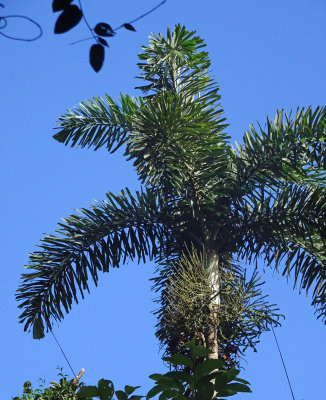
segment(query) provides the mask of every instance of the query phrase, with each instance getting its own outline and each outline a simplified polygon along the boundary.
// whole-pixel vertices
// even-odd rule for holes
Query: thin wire
[[[74,377],[76,377],[77,376],[72,367],[61,346],[59,342],[54,334],[52,330],[50,330],[53,336],[61,351],[72,372]]]
[[[275,341],[277,345],[278,349],[282,362],[283,366],[287,379],[289,385],[293,400],[295,400],[295,399],[292,388],[290,381],[285,364],[280,348],[279,344],[276,337],[273,326],[271,326]]]

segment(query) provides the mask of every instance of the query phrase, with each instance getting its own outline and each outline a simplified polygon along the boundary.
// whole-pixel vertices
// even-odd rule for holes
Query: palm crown
[[[156,288],[163,288],[162,302],[166,304],[167,296],[172,296],[166,284],[169,274],[175,277],[171,287],[178,286],[177,271],[190,260],[193,266],[200,258],[211,294],[210,301],[216,315],[223,302],[221,286],[226,279],[222,271],[230,271],[242,279],[242,271],[237,262],[263,261],[286,276],[293,275],[295,284],[301,289],[313,289],[313,303],[321,317],[325,318],[325,227],[325,108],[298,110],[294,117],[279,110],[274,118],[256,130],[253,126],[244,134],[243,143],[233,148],[225,131],[226,126],[217,85],[208,74],[210,62],[201,39],[178,24],[173,33],[168,30],[166,39],[163,35],[151,36],[149,46],[139,56],[140,77],[145,85],[139,87],[143,96],[136,98],[122,95],[118,104],[108,96],[81,103],[61,117],[55,139],[67,145],[98,148],[105,147],[111,153],[123,145],[125,158],[132,161],[143,188],[133,195],[127,188],[117,195],[108,192],[105,200],[66,218],[59,224],[58,235],[47,235],[42,239],[39,250],[30,255],[29,272],[23,274],[17,297],[23,310],[20,318],[26,330],[33,326],[33,337],[42,338],[45,326],[51,329],[53,319],[60,321],[76,300],[88,290],[88,276],[97,284],[99,271],[105,272],[130,260],[156,259],[161,272],[156,281]],[[166,308],[160,311],[161,320],[158,335],[168,335],[163,325],[167,318]],[[272,312],[269,322],[274,321],[273,307],[266,305],[265,310]]]

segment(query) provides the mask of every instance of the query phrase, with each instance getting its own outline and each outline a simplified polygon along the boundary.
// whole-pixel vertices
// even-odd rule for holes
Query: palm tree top
[[[60,222],[56,235],[47,235],[42,239],[38,250],[32,253],[16,297],[23,311],[20,318],[26,330],[33,328],[33,337],[43,337],[45,328],[51,329],[53,320],[60,321],[87,289],[89,276],[97,284],[99,271],[107,272],[110,267],[118,267],[130,260],[154,259],[159,263],[177,260],[185,249],[193,246],[207,255],[207,269],[214,265],[209,261],[216,257],[224,266],[238,261],[264,263],[288,276],[293,276],[295,285],[302,291],[312,288],[313,302],[319,316],[325,320],[326,199],[325,194],[325,108],[300,109],[292,116],[279,110],[273,120],[267,119],[266,126],[251,127],[244,135],[242,145],[232,146],[226,128],[218,86],[209,74],[210,62],[203,40],[178,24],[172,33],[169,29],[166,36],[153,35],[139,57],[141,97],[133,98],[123,94],[117,103],[107,95],[105,99],[98,97],[81,103],[59,118],[56,140],[72,147],[106,148],[111,153],[123,146],[125,158],[132,162],[143,188],[133,195],[127,188],[117,195],[109,193],[104,201],[96,203],[89,209],[84,208]]]

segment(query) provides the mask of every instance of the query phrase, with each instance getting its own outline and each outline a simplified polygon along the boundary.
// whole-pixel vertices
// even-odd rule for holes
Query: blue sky
[[[3,1],[6,7],[0,10],[0,15],[23,14],[36,19],[44,28],[43,38],[31,43],[13,41],[0,37],[1,55],[1,133],[0,137],[2,194],[1,199],[1,254],[2,278],[0,282],[0,329],[1,351],[0,376],[2,399],[8,399],[21,392],[23,382],[28,379],[37,384],[39,378],[55,380],[57,366],[63,366],[66,373],[71,373],[51,335],[37,342],[18,323],[18,311],[14,296],[23,267],[44,232],[53,233],[60,219],[104,196],[106,191],[119,192],[123,187],[139,188],[135,173],[119,153],[112,156],[103,151],[67,149],[53,140],[55,122],[66,109],[85,99],[107,93],[116,99],[120,92],[136,94],[137,55],[142,45],[147,45],[150,32],[164,32],[179,22],[205,39],[212,61],[212,73],[219,83],[231,138],[239,142],[250,123],[265,123],[267,114],[272,117],[279,107],[289,111],[298,107],[324,105],[326,89],[326,3],[322,0],[277,0],[269,1],[247,0],[170,0],[153,14],[135,24],[138,33],[122,31],[111,42],[102,71],[96,75],[88,64],[89,41],[71,46],[70,42],[89,36],[84,24],[66,34],[54,37],[53,28],[56,17],[51,13],[51,1],[26,0],[18,2]],[[118,388],[125,384],[142,385],[144,394],[150,385],[147,375],[164,370],[154,332],[155,317],[150,313],[155,308],[149,280],[156,266],[149,262],[143,266],[131,263],[103,276],[99,284],[54,330],[74,369],[86,368],[84,381],[91,384],[103,377],[113,380]],[[292,283],[266,270],[266,292],[286,316],[283,326],[276,331],[297,400],[320,399],[324,393],[324,361],[326,357],[325,326],[315,318],[308,297],[292,290]],[[251,382],[253,393],[238,398],[257,400],[266,400],[291,398],[272,333],[264,333],[257,353],[249,352],[245,358],[241,375]],[[126,1],[83,0],[84,9],[91,25],[105,21],[114,26],[132,19],[158,3],[148,0]],[[8,28],[12,33],[27,32],[28,26],[12,23]]]

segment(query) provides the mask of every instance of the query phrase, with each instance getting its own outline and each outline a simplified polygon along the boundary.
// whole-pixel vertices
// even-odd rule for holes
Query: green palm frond
[[[185,196],[192,199],[193,203],[203,202],[208,193],[212,196],[212,188],[218,184],[216,177],[227,174],[229,161],[229,138],[224,131],[226,126],[220,101],[219,87],[208,74],[210,63],[208,53],[201,50],[206,44],[193,32],[189,32],[178,24],[173,33],[168,30],[167,37],[153,35],[150,39],[149,47],[144,47],[139,57],[143,62],[138,65],[142,72],[140,78],[150,83],[140,87],[146,96],[145,101],[133,118],[134,128],[127,146],[128,159],[132,159],[137,172],[143,183],[159,189],[162,195],[167,198]]]
[[[148,81],[149,83],[138,87],[144,94],[161,92],[165,90],[169,90],[177,93],[181,88],[185,88],[189,83],[191,87],[190,92],[194,89],[196,94],[199,92],[195,85],[203,85],[207,81],[207,77],[206,73],[210,65],[210,61],[208,57],[208,53],[201,50],[205,46],[204,41],[193,32],[189,32],[179,24],[175,28],[173,32],[168,29],[166,38],[162,34],[150,36],[149,47],[143,46],[143,53],[139,54],[139,59],[144,62],[138,63],[138,66],[142,72],[139,78],[143,81]]]
[[[96,97],[86,102],[82,102],[73,109],[68,110],[68,112],[60,117],[57,124],[59,132],[53,136],[56,140],[72,147],[78,146],[83,147],[92,147],[96,150],[104,146],[112,153],[117,150],[120,146],[126,142],[131,126],[130,118],[137,108],[139,103],[143,103],[141,99],[133,99],[128,96],[121,96],[121,105],[117,105],[111,97],[107,95],[105,100],[100,97]]]
[[[32,325],[34,337],[43,337],[43,324],[51,329],[51,318],[60,321],[64,316],[63,310],[68,313],[71,308],[73,300],[78,303],[79,294],[83,299],[85,291],[89,291],[88,282],[89,276],[97,286],[99,271],[108,272],[110,267],[117,267],[129,260],[143,260],[157,256],[162,250],[162,244],[168,234],[165,220],[159,210],[156,197],[150,191],[139,193],[134,196],[127,190],[122,192],[117,196],[109,193],[106,200],[93,206],[89,209],[81,209],[78,214],[74,214],[64,220],[57,232],[60,236],[48,235],[41,240],[40,250],[36,251],[30,255],[30,263],[25,267],[33,271],[23,274],[22,281],[17,294],[17,300],[21,302],[20,307],[24,310],[20,317],[20,321],[25,323],[25,331]]]
[[[295,285],[307,292],[310,287],[313,286],[312,301],[312,305],[317,306],[317,299],[325,299],[326,287],[326,254],[325,250],[318,251],[316,244],[312,246],[309,245],[309,240],[303,240],[302,238],[292,237],[292,239],[283,245],[279,244],[277,248],[274,246],[265,246],[263,255],[267,263],[271,265],[282,265],[283,269],[283,276],[290,276],[293,272]],[[322,309],[317,308],[316,312],[326,323],[326,315],[319,314]],[[326,242],[324,241],[319,244],[325,248]]]
[[[251,262],[258,257],[263,257],[268,265],[272,265],[277,270],[282,269],[285,276],[294,275],[294,285],[298,285],[299,289],[308,291],[313,286],[313,298],[320,297],[326,293],[326,193],[325,187],[314,185],[303,185],[287,184],[273,192],[266,190],[257,191],[255,195],[249,196],[239,206],[242,221],[239,225],[239,255]]]
[[[180,194],[186,186],[188,194],[191,187],[197,191],[205,189],[206,193],[216,182],[216,176],[227,169],[229,147],[227,143],[229,138],[223,131],[225,127],[222,108],[219,103],[220,99],[219,88],[208,74],[209,60],[208,53],[201,51],[204,41],[178,24],[172,34],[169,30],[166,40],[162,35],[153,37],[148,48],[143,48],[144,52],[138,57],[145,62],[139,65],[144,80],[168,79],[171,84],[156,84],[150,89],[155,95],[133,100],[128,96],[121,96],[121,106],[117,105],[108,95],[105,101],[99,97],[80,104],[59,119],[59,131],[54,137],[58,140],[67,144],[99,148],[104,146],[112,152],[122,145],[126,145],[125,155],[128,160],[133,160],[134,166],[143,183],[160,190],[161,194],[170,198]],[[159,77],[162,72],[165,78]],[[149,88],[141,90],[148,92]]]
[[[189,185],[189,181],[194,178],[202,182],[202,186],[215,179],[218,170],[225,170],[228,162],[228,149],[223,136],[219,134],[219,121],[213,121],[209,113],[205,112],[196,102],[187,102],[181,95],[174,95],[169,92],[164,92],[151,99],[139,109],[133,118],[134,129],[130,136],[127,146],[128,159],[134,160],[133,164],[142,182],[153,187],[163,188],[168,192],[175,190],[179,193]]]
[[[237,197],[249,193],[259,185],[278,185],[280,181],[300,183],[306,181],[324,183],[326,163],[325,156],[326,133],[325,124],[326,109],[317,107],[314,111],[310,108],[299,110],[293,118],[279,110],[273,121],[267,120],[267,132],[261,126],[259,134],[253,126],[244,135],[244,144],[234,151],[232,160],[237,182]]]

